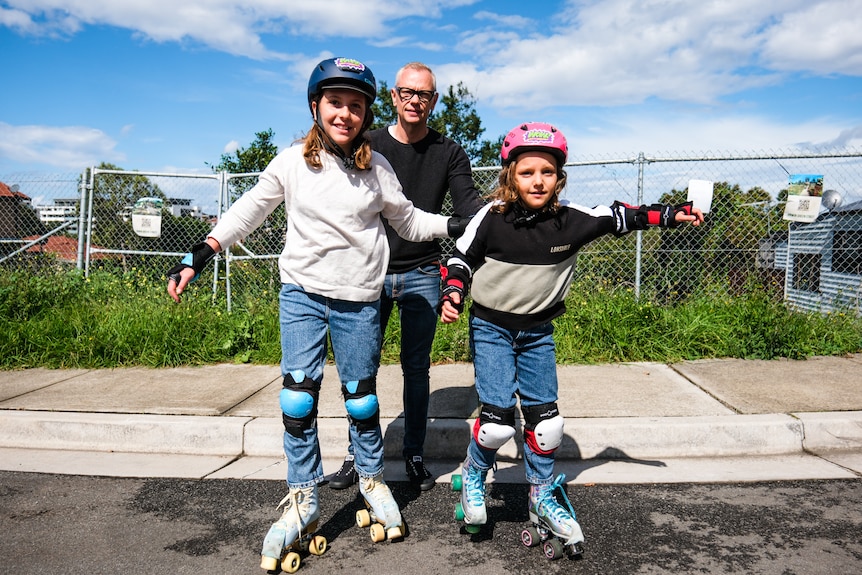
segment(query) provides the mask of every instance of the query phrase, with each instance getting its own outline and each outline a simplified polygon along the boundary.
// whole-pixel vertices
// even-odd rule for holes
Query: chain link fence
[[[576,275],[583,281],[634,290],[637,294],[663,302],[678,301],[694,294],[717,293],[741,294],[766,289],[799,309],[825,311],[850,308],[859,313],[862,294],[862,150],[845,150],[824,152],[703,155],[635,155],[567,163],[568,184],[563,197],[583,206],[610,205],[615,199],[632,205],[685,202],[692,179],[713,182],[713,197],[705,225],[671,230],[653,230],[597,240],[580,251]],[[158,279],[195,243],[203,239],[225,209],[256,182],[258,174],[165,174],[89,169],[79,176],[0,176],[6,191],[0,197],[0,266],[5,270],[58,266],[123,273],[133,270],[150,279]],[[276,260],[284,245],[285,219],[282,205],[255,231],[217,260],[200,281],[211,282],[213,292],[227,308],[250,308],[263,298],[273,298],[280,284]],[[818,174],[823,176],[823,189],[837,191],[843,200],[839,206],[830,201],[813,223],[795,223],[782,219],[791,174]],[[496,186],[499,168],[475,168],[475,185],[485,194]],[[452,241],[443,241],[445,251],[452,250]]]

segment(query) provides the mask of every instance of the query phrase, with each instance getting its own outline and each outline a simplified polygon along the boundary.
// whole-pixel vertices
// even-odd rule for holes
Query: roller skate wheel
[[[529,547],[533,547],[537,545],[541,542],[541,538],[539,533],[536,528],[531,526],[531,527],[526,528],[521,531],[521,541],[524,546]]]
[[[564,545],[557,538],[551,538],[544,542],[543,547],[543,552],[546,557],[551,560],[555,560],[563,556],[564,552]]]
[[[454,513],[454,517],[456,521],[462,521],[465,516],[462,503],[460,501],[455,504]]]
[[[462,474],[453,474],[451,477],[451,487],[453,491],[459,491],[463,488]]]
[[[272,557],[262,556],[261,559],[260,567],[265,570],[271,573],[275,573],[277,571],[278,561],[277,559]]]
[[[465,531],[470,534],[476,534],[480,533],[481,529],[481,525],[465,524]]]
[[[374,543],[378,543],[386,540],[386,531],[384,527],[378,523],[376,523],[370,526],[370,534],[371,538]]]
[[[359,528],[365,528],[371,525],[372,521],[371,520],[370,513],[365,509],[356,512],[356,522]]]
[[[289,552],[284,558],[281,563],[281,567],[284,572],[289,573],[295,573],[299,568],[301,563],[301,559],[299,554],[295,552]]]
[[[387,530],[386,534],[387,538],[391,540],[395,539],[399,539],[404,537],[404,532],[403,527],[399,526],[395,526],[397,527],[392,527]]]
[[[327,542],[326,538],[320,535],[316,535],[311,538],[308,546],[309,552],[313,555],[319,556],[323,554],[327,549]]]

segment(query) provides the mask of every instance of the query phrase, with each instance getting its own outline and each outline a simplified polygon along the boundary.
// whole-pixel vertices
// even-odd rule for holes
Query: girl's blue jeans
[[[522,406],[532,406],[556,401],[558,388],[553,324],[549,322],[529,330],[510,330],[471,315],[470,326],[470,342],[474,365],[476,389],[481,402],[503,408],[515,407],[518,396]],[[525,442],[523,447],[526,479],[532,484],[547,484],[553,481],[554,454],[544,455],[533,452]],[[481,448],[473,437],[468,448],[468,457],[479,469],[491,469],[495,462],[497,451]]]
[[[279,296],[279,309],[282,352],[281,369],[283,376],[296,370],[302,370],[308,378],[321,383],[328,350],[327,334],[330,340],[339,378],[342,383],[376,378],[380,355],[379,301],[369,302],[356,302],[332,299],[306,292],[297,285],[283,283]],[[311,428],[304,431],[301,438],[284,432],[284,450],[288,461],[287,484],[291,487],[306,487],[319,483],[324,478],[316,419]],[[355,453],[355,468],[360,477],[371,477],[383,471],[383,443],[380,425],[361,433],[352,422],[349,427],[350,440]]]

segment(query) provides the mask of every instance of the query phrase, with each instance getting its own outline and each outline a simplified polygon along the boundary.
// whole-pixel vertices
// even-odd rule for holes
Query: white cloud
[[[729,0],[719,3],[694,3],[683,0],[669,1],[605,0],[593,3],[569,2],[560,13],[549,15],[527,35],[480,13],[491,25],[464,33],[458,48],[467,59],[439,66],[437,72],[444,79],[462,79],[471,90],[479,90],[482,99],[498,108],[533,108],[594,105],[615,106],[641,103],[651,98],[711,105],[727,95],[784,81],[788,73],[807,71],[833,73],[862,74],[862,15],[858,0],[828,0],[816,3],[792,0],[753,4],[747,0]]]
[[[227,53],[258,59],[282,59],[290,56],[267,48],[261,38],[266,35],[288,34],[316,38],[326,37],[383,38],[390,36],[389,22],[411,17],[438,18],[444,8],[471,4],[477,0],[441,0],[436,2],[413,0],[369,0],[359,6],[352,0],[309,1],[305,0],[187,0],[124,0],[120,2],[94,2],[90,0],[5,0],[12,9],[3,11],[0,22],[27,34],[73,34],[86,25],[109,25],[132,30],[142,38],[158,42],[195,42]]]
[[[231,140],[225,145],[223,149],[223,153],[230,155],[236,152],[240,147],[240,143],[236,140]]]
[[[764,46],[764,58],[777,69],[806,70],[819,74],[829,74],[836,73],[862,76],[862,6],[858,0],[835,0],[811,3],[801,10],[783,15],[778,23],[770,32]]]
[[[116,142],[100,130],[81,126],[62,127],[29,125],[15,126],[0,121],[0,163],[4,160],[24,164],[79,169],[83,166],[94,165],[103,161],[116,162],[124,160],[124,156],[115,150]]]

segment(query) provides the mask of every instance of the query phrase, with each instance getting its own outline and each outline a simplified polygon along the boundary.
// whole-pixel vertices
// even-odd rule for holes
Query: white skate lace
[[[360,478],[360,490],[363,495],[375,510],[375,513],[382,512],[384,521],[388,524],[396,514],[400,512],[389,487],[382,480],[378,480],[376,477]]]
[[[276,507],[277,510],[284,505],[285,509],[280,520],[285,523],[285,528],[289,525],[291,521],[297,526],[297,533],[301,535],[303,531],[302,519],[299,509],[299,499],[301,495],[301,491],[294,491],[287,494]]]

